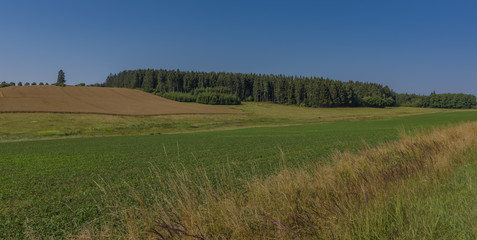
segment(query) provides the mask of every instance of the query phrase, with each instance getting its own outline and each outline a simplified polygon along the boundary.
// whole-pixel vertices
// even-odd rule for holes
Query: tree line
[[[0,88],[12,86],[30,86],[30,85],[34,86],[38,84],[36,82],[32,82],[31,85],[29,82],[25,82],[24,85],[22,82],[18,82],[18,84],[14,83],[16,82],[10,82],[8,83],[4,81],[0,83]],[[57,82],[54,84],[52,85],[61,86],[65,86],[65,82],[66,82],[65,78],[65,74],[63,70],[59,70],[58,75]],[[46,83],[41,82],[37,85],[48,85],[50,84]],[[85,85],[83,82],[76,86],[83,86]]]
[[[475,108],[477,105],[476,96],[469,94],[454,94],[450,93],[442,94],[437,94],[433,92],[428,96],[424,95],[410,94],[398,94],[398,102],[400,106],[420,107],[441,108],[466,109]]]
[[[18,82],[18,84],[14,83],[16,82],[10,82],[8,83],[4,81],[0,83],[0,88],[12,86],[28,86],[32,85],[30,86],[41,85],[48,85],[48,83],[45,83],[41,82],[37,84],[36,82],[31,82],[33,83],[26,82],[23,84],[22,82]]]
[[[293,104],[312,107],[339,107],[370,106],[375,107],[396,106],[397,94],[388,87],[380,84],[354,81],[344,82],[321,77],[308,77],[267,74],[210,72],[202,72],[171,70],[140,69],[123,71],[116,74],[110,74],[102,86],[141,89],[147,92],[155,93],[166,96],[171,94],[165,93],[185,93],[192,94],[194,90],[223,87],[229,89],[231,94],[235,95],[240,101],[271,102],[281,104]],[[182,94],[183,99],[188,98]]]

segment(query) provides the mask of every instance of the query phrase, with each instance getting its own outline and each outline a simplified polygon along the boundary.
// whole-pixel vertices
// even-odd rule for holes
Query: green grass
[[[387,195],[366,207],[362,208],[353,220],[349,221],[354,223],[346,228],[348,237],[352,239],[477,239],[477,148],[474,148],[464,155],[472,160],[458,166],[454,166],[454,171],[443,176],[434,176],[418,177],[410,180],[389,190]]]
[[[436,126],[477,120],[477,112],[473,111],[449,112],[382,119],[290,126],[253,128],[222,131],[158,135],[82,138],[0,143],[0,238],[25,238],[25,233],[31,232],[36,235],[62,237],[81,228],[85,224],[98,225],[105,220],[106,206],[102,203],[100,190],[94,181],[105,182],[123,187],[124,180],[136,188],[144,187],[143,181],[150,176],[149,169],[153,164],[164,177],[178,168],[194,172],[201,171],[212,173],[221,169],[226,165],[230,167],[230,173],[237,181],[230,187],[239,186],[241,180],[259,176],[265,177],[281,169],[281,148],[285,154],[288,166],[294,167],[319,162],[327,163],[325,156],[337,150],[352,150],[362,147],[363,142],[373,145],[397,139],[401,130],[426,129]],[[133,201],[125,197],[124,201]]]
[[[0,141],[6,141],[28,139],[61,138],[68,137],[126,135],[142,135],[162,133],[170,133],[198,131],[276,125],[302,124],[370,119],[418,114],[455,111],[455,110],[404,107],[379,109],[375,108],[307,108],[267,103],[252,103],[248,102],[237,106],[215,106],[217,107],[235,109],[247,114],[206,114],[184,115],[140,116],[121,116],[90,114],[72,114],[32,113],[0,113]]]

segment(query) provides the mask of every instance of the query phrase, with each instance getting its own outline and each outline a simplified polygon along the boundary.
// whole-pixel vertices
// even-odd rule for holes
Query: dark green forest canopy
[[[450,93],[442,94],[437,94],[434,92],[429,95],[429,96],[413,94],[398,94],[398,101],[399,105],[403,106],[420,107],[443,108],[464,109],[468,109],[473,108],[477,105],[476,96],[469,94],[454,94]]]
[[[227,88],[242,101],[271,102],[282,104],[293,104],[314,107],[337,107],[368,106],[375,107],[396,106],[397,94],[388,87],[376,83],[354,82],[343,82],[321,77],[308,77],[267,74],[210,72],[202,72],[171,70],[140,69],[123,71],[117,74],[109,74],[103,86],[141,89],[147,92],[153,92],[162,94],[174,92],[187,93],[192,93],[197,89],[202,89],[223,87]]]

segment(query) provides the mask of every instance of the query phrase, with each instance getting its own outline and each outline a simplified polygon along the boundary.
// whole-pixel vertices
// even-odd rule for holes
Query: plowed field
[[[239,113],[241,112],[218,107],[195,104],[182,103],[170,100],[137,90],[118,88],[86,87],[72,86],[60,87],[48,85],[49,86],[19,86],[0,88],[0,112],[45,112],[68,113],[93,113],[123,115],[152,115],[175,114],[202,114],[225,113]]]

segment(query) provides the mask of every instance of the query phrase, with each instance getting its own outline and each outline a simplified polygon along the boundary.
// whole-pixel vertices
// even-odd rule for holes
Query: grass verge
[[[223,182],[214,187],[206,173],[200,183],[188,177],[187,173],[178,171],[174,181],[158,175],[155,183],[169,189],[168,193],[150,192],[156,201],[148,204],[131,188],[130,193],[139,204],[135,207],[120,204],[119,198],[125,194],[103,186],[104,200],[111,208],[111,215],[121,220],[122,228],[104,226],[99,230],[89,229],[82,232],[82,236],[107,238],[111,237],[177,239],[185,237],[199,239],[292,239],[315,238],[319,239],[394,238],[437,238],[446,232],[441,227],[458,229],[472,224],[467,217],[475,216],[476,211],[451,221],[439,220],[446,212],[445,208],[432,202],[432,198],[447,198],[437,183],[446,180],[455,167],[468,161],[469,149],[477,144],[477,123],[473,122],[439,130],[421,136],[403,136],[400,141],[373,148],[367,148],[357,153],[337,153],[332,157],[335,164],[325,166],[321,165],[305,169],[287,169],[286,156],[282,154],[283,171],[269,178],[246,181],[243,192],[228,188],[229,176],[226,169],[222,172]],[[434,208],[426,217],[419,217],[419,211],[425,211],[428,206]],[[435,189],[427,191],[428,195],[421,195],[422,183]],[[470,228],[462,237],[475,236],[474,228]],[[467,198],[459,199],[462,205],[468,205]],[[435,219],[433,213],[441,213]]]

